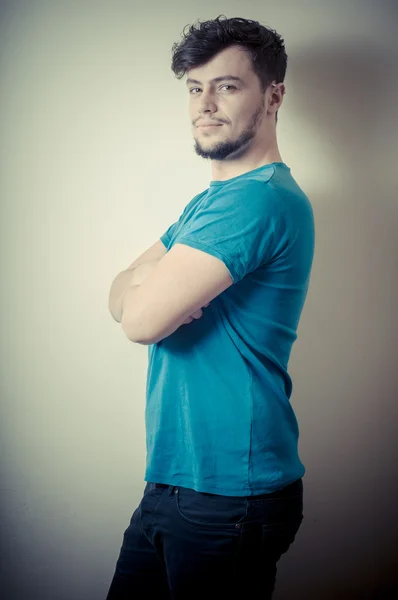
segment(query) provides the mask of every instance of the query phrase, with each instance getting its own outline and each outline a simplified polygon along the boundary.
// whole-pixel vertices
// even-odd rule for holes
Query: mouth
[[[222,126],[224,124],[206,124],[204,125],[200,125],[196,127],[199,129],[201,129],[206,130]]]

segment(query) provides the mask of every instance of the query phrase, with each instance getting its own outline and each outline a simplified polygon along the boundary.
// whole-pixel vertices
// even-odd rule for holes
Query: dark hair
[[[195,24],[185,26],[182,34],[183,40],[179,43],[174,43],[172,47],[172,63],[171,68],[178,79],[182,78],[188,70],[203,65],[221,51],[232,45],[239,45],[251,57],[252,67],[260,81],[261,90],[263,93],[274,80],[279,83],[284,81],[287,65],[287,55],[285,51],[284,40],[275,30],[266,27],[255,21],[242,18],[228,18],[220,14],[216,19],[202,22],[198,21],[198,28]],[[184,31],[189,27],[188,32]]]

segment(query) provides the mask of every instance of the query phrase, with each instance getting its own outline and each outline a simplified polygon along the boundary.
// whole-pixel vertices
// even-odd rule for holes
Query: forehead
[[[236,46],[232,46],[221,51],[205,64],[187,71],[187,84],[189,79],[193,79],[201,83],[205,84],[214,78],[222,76],[232,75],[241,79],[245,82],[249,82],[254,75],[250,59],[246,52]]]

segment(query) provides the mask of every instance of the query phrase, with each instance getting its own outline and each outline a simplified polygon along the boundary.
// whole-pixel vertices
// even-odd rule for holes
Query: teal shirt
[[[208,253],[223,261],[230,273],[234,283],[204,308],[202,317],[178,328],[173,334],[148,347],[147,393],[145,414],[147,455],[145,481],[177,485],[212,494],[243,496],[274,492],[303,476],[305,468],[298,455],[299,427],[291,404],[292,382],[287,370],[289,358],[309,285],[315,238],[313,210],[309,200],[291,175],[290,168],[284,163],[272,163],[225,181],[211,181],[209,187],[190,201],[177,222],[170,226],[161,238],[168,251],[178,242]]]

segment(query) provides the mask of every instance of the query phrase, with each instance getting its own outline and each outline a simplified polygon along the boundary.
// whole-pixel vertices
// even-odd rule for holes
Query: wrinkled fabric
[[[177,221],[160,237],[168,252],[177,242],[214,255],[226,265],[234,283],[204,308],[202,317],[178,328],[173,334],[148,347],[148,364],[145,417],[147,451],[145,481],[181,486],[202,492],[231,496],[247,496],[274,492],[302,477],[306,471],[298,452],[299,426],[291,403],[292,381],[288,372],[288,363],[309,286],[315,243],[314,215],[310,201],[296,182],[286,163],[272,163],[225,181],[211,181],[209,187],[190,201]]]

